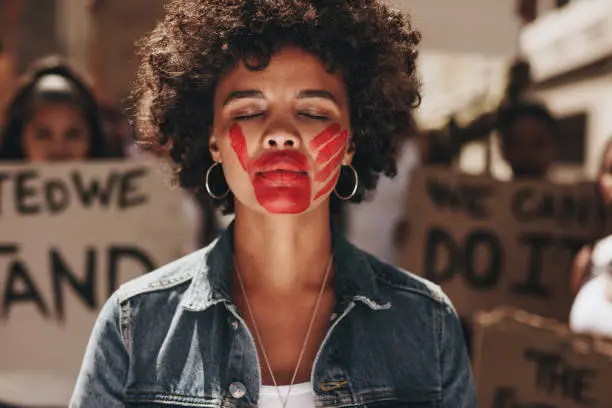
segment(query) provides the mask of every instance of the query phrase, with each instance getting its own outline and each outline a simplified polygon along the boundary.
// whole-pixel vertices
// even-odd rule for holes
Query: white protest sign
[[[409,239],[401,257],[401,266],[428,279],[439,283],[452,300],[461,316],[469,316],[474,312],[504,305],[512,306],[545,316],[567,321],[572,300],[569,283],[573,257],[578,250],[593,238],[601,225],[601,214],[596,205],[595,188],[593,184],[561,185],[544,182],[501,182],[488,177],[463,175],[443,169],[425,168],[414,173],[408,199]]]
[[[494,311],[477,313],[475,320],[476,332],[474,368],[480,406],[490,408],[581,408],[585,407],[602,408],[612,407],[612,393],[610,389],[610,379],[612,375],[612,340],[581,335],[571,333],[566,325],[518,310],[500,309]]]
[[[0,165],[0,377],[5,383],[18,382],[17,377],[30,383],[25,390],[33,391],[32,383],[43,383],[41,373],[52,375],[54,380],[64,377],[68,388],[73,386],[93,324],[100,308],[109,296],[122,282],[137,277],[182,255],[186,240],[182,210],[183,197],[180,192],[167,187],[168,175],[156,164],[141,162],[101,162],[48,165]],[[0,401],[11,397],[0,395]]]

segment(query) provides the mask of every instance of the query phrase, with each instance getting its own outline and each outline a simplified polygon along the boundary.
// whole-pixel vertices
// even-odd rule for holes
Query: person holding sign
[[[396,150],[408,133],[411,111],[419,101],[415,48],[420,39],[405,16],[379,1],[257,0],[170,0],[165,18],[143,42],[138,98],[148,106],[140,120],[145,129],[157,131],[159,143],[170,144],[170,154],[179,165],[178,180],[184,188],[204,187],[227,212],[235,212],[235,220],[220,238],[207,247],[122,286],[106,303],[94,327],[70,407],[178,406],[275,407],[352,406],[385,406],[461,408],[476,407],[474,384],[459,321],[451,303],[436,285],[384,263],[351,245],[329,220],[344,200],[358,202],[375,187],[379,173],[394,174]]]
[[[602,223],[602,232],[597,240],[590,245],[584,247],[576,256],[572,273],[572,289],[577,293],[570,315],[570,327],[574,332],[596,334],[612,337],[612,237],[607,212],[612,204],[612,139],[606,143],[603,151],[597,185],[599,197],[606,216]]]
[[[86,84],[66,65],[56,58],[52,57],[38,62],[24,79],[23,83],[9,104],[6,114],[6,125],[0,137],[0,159],[7,160],[42,162],[65,160],[81,160],[108,157],[107,141],[104,135],[97,102]]]
[[[584,285],[579,292],[573,304],[569,319],[570,323],[570,327],[574,332],[592,334],[606,336],[612,338],[612,235],[599,241],[594,247],[593,254],[597,274]],[[601,261],[607,260],[605,264]]]
[[[612,253],[609,252],[609,246],[603,245],[598,245],[599,241],[607,239],[612,235],[612,231],[609,218],[607,214],[612,205],[612,138],[605,145],[601,158],[599,172],[597,179],[597,195],[601,207],[604,212],[604,217],[599,235],[592,243],[583,247],[578,253],[574,259],[571,279],[571,288],[574,294],[578,293],[581,287],[601,272],[606,270],[612,262]]]

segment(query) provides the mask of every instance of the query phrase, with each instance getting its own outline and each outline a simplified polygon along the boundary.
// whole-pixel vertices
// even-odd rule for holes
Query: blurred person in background
[[[0,140],[0,160],[41,162],[73,160],[98,159],[108,157],[108,147],[103,128],[98,105],[91,91],[82,79],[58,58],[51,57],[34,64],[30,72],[25,76],[21,85],[17,90],[6,111],[5,124]]]
[[[605,271],[604,271],[587,283],[583,287],[578,294],[571,309],[570,318],[570,329],[577,333],[596,335],[612,338],[612,265],[608,265]],[[612,239],[608,238],[605,242],[607,252],[612,251]]]
[[[595,275],[583,285],[579,291],[575,299],[571,309],[569,320],[570,329],[575,332],[580,333],[606,336],[612,338],[612,236],[607,237],[598,241],[594,247],[592,256],[593,264],[589,271]]]
[[[573,293],[577,294],[584,285],[602,272],[607,270],[612,263],[612,248],[608,243],[612,238],[612,221],[609,215],[612,208],[612,138],[607,141],[602,153],[596,186],[599,207],[602,215],[601,230],[596,239],[592,242],[581,249],[577,254],[574,260],[571,278],[571,288]]]
[[[496,123],[501,139],[501,148],[503,157],[510,167],[514,179],[546,179],[550,168],[554,163],[556,155],[557,122],[555,118],[545,106],[534,102],[520,101],[502,107],[498,113]]]
[[[458,125],[456,118],[461,112],[457,112],[449,117],[447,122],[442,128],[426,130],[424,136],[420,140],[420,153],[421,161],[424,165],[451,166],[457,159],[465,145],[475,141],[488,139],[495,130],[499,130],[499,123],[500,112],[508,111],[512,114],[515,108],[509,109],[507,107],[517,107],[525,105],[526,94],[533,82],[532,80],[530,64],[525,60],[517,59],[509,67],[507,72],[508,80],[504,94],[497,108],[491,111],[484,112],[466,124]]]
[[[139,92],[148,105],[141,120],[154,131],[152,143],[168,147],[182,188],[205,188],[221,209],[235,213],[234,223],[211,245],[122,286],[104,306],[93,329],[70,407],[178,406],[287,407],[342,406],[352,402],[370,406],[437,406],[441,408],[476,407],[474,384],[456,312],[438,286],[385,263],[350,244],[331,222],[331,215],[344,201],[361,202],[367,192],[375,190],[380,174],[395,175],[398,150],[409,137],[411,114],[420,99],[416,62],[419,33],[413,30],[407,17],[378,0],[358,2],[306,0],[257,1],[170,0],[166,16],[142,43]]]
[[[35,63],[21,81],[5,111],[4,127],[0,136],[0,161],[38,163],[108,158],[107,144],[97,103],[91,91],[84,81],[67,65],[58,57],[48,57]],[[0,401],[0,408],[14,407]]]
[[[488,139],[495,129],[499,134],[502,157],[511,169],[513,179],[518,180],[530,179],[535,180],[545,179],[556,158],[557,140],[557,120],[543,104],[526,100],[514,100],[503,104],[495,111],[483,114],[464,126],[460,126],[452,117],[442,129],[429,130],[427,137],[428,148],[425,158],[425,164],[450,166],[457,158],[465,145],[473,141]]]
[[[570,313],[569,324],[572,331],[579,333],[606,336],[612,338],[612,235],[608,235],[589,248],[585,248],[577,257],[572,284],[577,285],[582,284],[575,299]],[[606,204],[610,205],[611,189],[611,180],[610,168],[605,169],[606,186],[602,187]]]

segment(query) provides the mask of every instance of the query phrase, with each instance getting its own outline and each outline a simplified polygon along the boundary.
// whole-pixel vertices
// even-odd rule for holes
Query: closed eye
[[[307,112],[300,112],[299,115],[308,119],[316,120],[321,121],[326,121],[331,119],[327,116],[322,115],[318,115]]]
[[[234,120],[241,121],[251,120],[258,117],[263,116],[263,112],[258,113],[248,114],[236,116],[235,115]]]

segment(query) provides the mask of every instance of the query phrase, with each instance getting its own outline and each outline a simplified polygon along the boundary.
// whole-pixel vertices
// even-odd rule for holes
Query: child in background
[[[13,99],[8,105],[4,130],[0,139],[0,160],[25,160],[37,162],[102,158],[107,156],[107,144],[100,119],[98,105],[90,89],[69,67],[56,58],[48,58],[36,64],[18,89]]]

